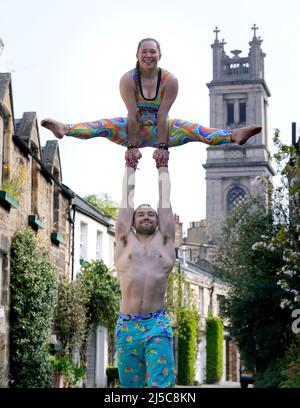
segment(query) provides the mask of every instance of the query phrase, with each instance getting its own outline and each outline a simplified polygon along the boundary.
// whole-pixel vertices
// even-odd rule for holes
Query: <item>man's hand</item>
[[[167,150],[156,148],[153,154],[153,158],[156,162],[156,164],[157,168],[162,167],[168,167],[169,153],[169,151]]]

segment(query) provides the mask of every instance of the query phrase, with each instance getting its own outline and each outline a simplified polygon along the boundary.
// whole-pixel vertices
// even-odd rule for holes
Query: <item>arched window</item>
[[[234,187],[230,189],[227,195],[227,211],[231,211],[238,200],[241,199],[246,196],[246,192],[245,191],[242,187],[238,186],[234,186]]]

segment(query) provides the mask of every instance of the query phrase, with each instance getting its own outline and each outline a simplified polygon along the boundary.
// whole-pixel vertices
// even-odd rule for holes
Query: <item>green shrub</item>
[[[69,281],[66,277],[58,284],[58,295],[54,313],[55,329],[58,339],[62,345],[61,355],[66,355],[71,356],[74,352],[79,350],[84,342],[87,335],[87,314],[86,305],[88,301],[88,294],[83,284],[79,280]]]
[[[284,373],[287,378],[286,380],[281,382],[279,385],[280,388],[300,388],[300,360],[299,358],[294,362],[289,364],[288,368],[284,371]]]
[[[113,364],[115,351],[114,332],[115,326],[117,321],[120,302],[120,287],[118,279],[112,275],[112,272],[107,267],[102,260],[96,260],[82,266],[81,270],[77,278],[83,285],[86,289],[88,294],[89,300],[86,306],[87,310],[87,319],[88,327],[101,325],[102,326],[107,327],[109,343],[108,348],[109,356],[109,364]],[[86,355],[86,343],[82,349],[82,355]]]
[[[282,381],[279,386],[281,388],[300,388],[300,334],[295,336],[295,342],[290,346],[286,356],[287,360],[287,365],[284,371],[284,375],[286,376],[286,380]]]
[[[51,387],[52,383],[52,373],[49,358],[48,346],[50,335],[53,315],[55,288],[55,276],[54,269],[50,262],[48,253],[43,249],[38,247],[34,233],[29,227],[17,232],[12,240],[11,251],[11,270],[10,293],[11,298],[10,319],[10,375],[13,381],[12,387],[28,388]]]
[[[278,388],[280,383],[286,380],[286,377],[284,373],[284,370],[286,366],[286,362],[285,359],[274,359],[268,366],[266,370],[261,373],[257,373],[256,376],[254,386],[256,388]]]
[[[120,288],[118,279],[112,275],[111,271],[107,267],[102,260],[94,260],[96,261],[83,265],[77,278],[87,290],[89,301],[87,305],[88,324],[101,325],[114,329],[117,320],[120,302]]]
[[[189,385],[194,383],[195,379],[195,367],[197,347],[197,314],[195,311],[186,309],[185,307],[180,309],[178,322],[180,327],[178,339],[178,376],[177,380],[179,384],[185,385]]]
[[[214,383],[220,381],[222,376],[223,366],[223,323],[222,318],[209,314],[206,320],[206,379],[207,383]]]
[[[119,385],[119,375],[118,368],[115,366],[109,366],[106,368],[107,382],[107,386],[110,387],[115,387]]]

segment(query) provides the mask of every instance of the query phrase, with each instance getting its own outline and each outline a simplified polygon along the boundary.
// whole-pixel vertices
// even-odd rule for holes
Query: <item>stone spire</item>
[[[221,77],[222,71],[221,73],[222,65],[222,61],[224,54],[224,45],[226,44],[222,38],[222,42],[220,42],[218,38],[218,33],[219,35],[220,31],[217,26],[213,31],[215,34],[215,40],[213,44],[211,44],[211,46],[213,50],[213,80],[217,80],[221,79]]]
[[[253,32],[253,37],[251,41],[249,43],[250,47],[249,56],[250,78],[253,79],[263,79],[264,77],[264,58],[266,54],[262,52],[261,45],[261,44],[263,40],[259,37],[256,36],[256,32],[258,28],[255,23],[252,28]]]

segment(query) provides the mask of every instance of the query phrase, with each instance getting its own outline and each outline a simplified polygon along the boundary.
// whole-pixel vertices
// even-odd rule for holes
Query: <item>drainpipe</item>
[[[71,279],[73,282],[74,278],[74,254],[75,242],[74,244],[75,236],[75,213],[76,215],[75,205],[72,205],[70,212],[73,211],[72,218],[70,213],[70,221],[72,226],[71,231],[70,237],[71,241]]]

